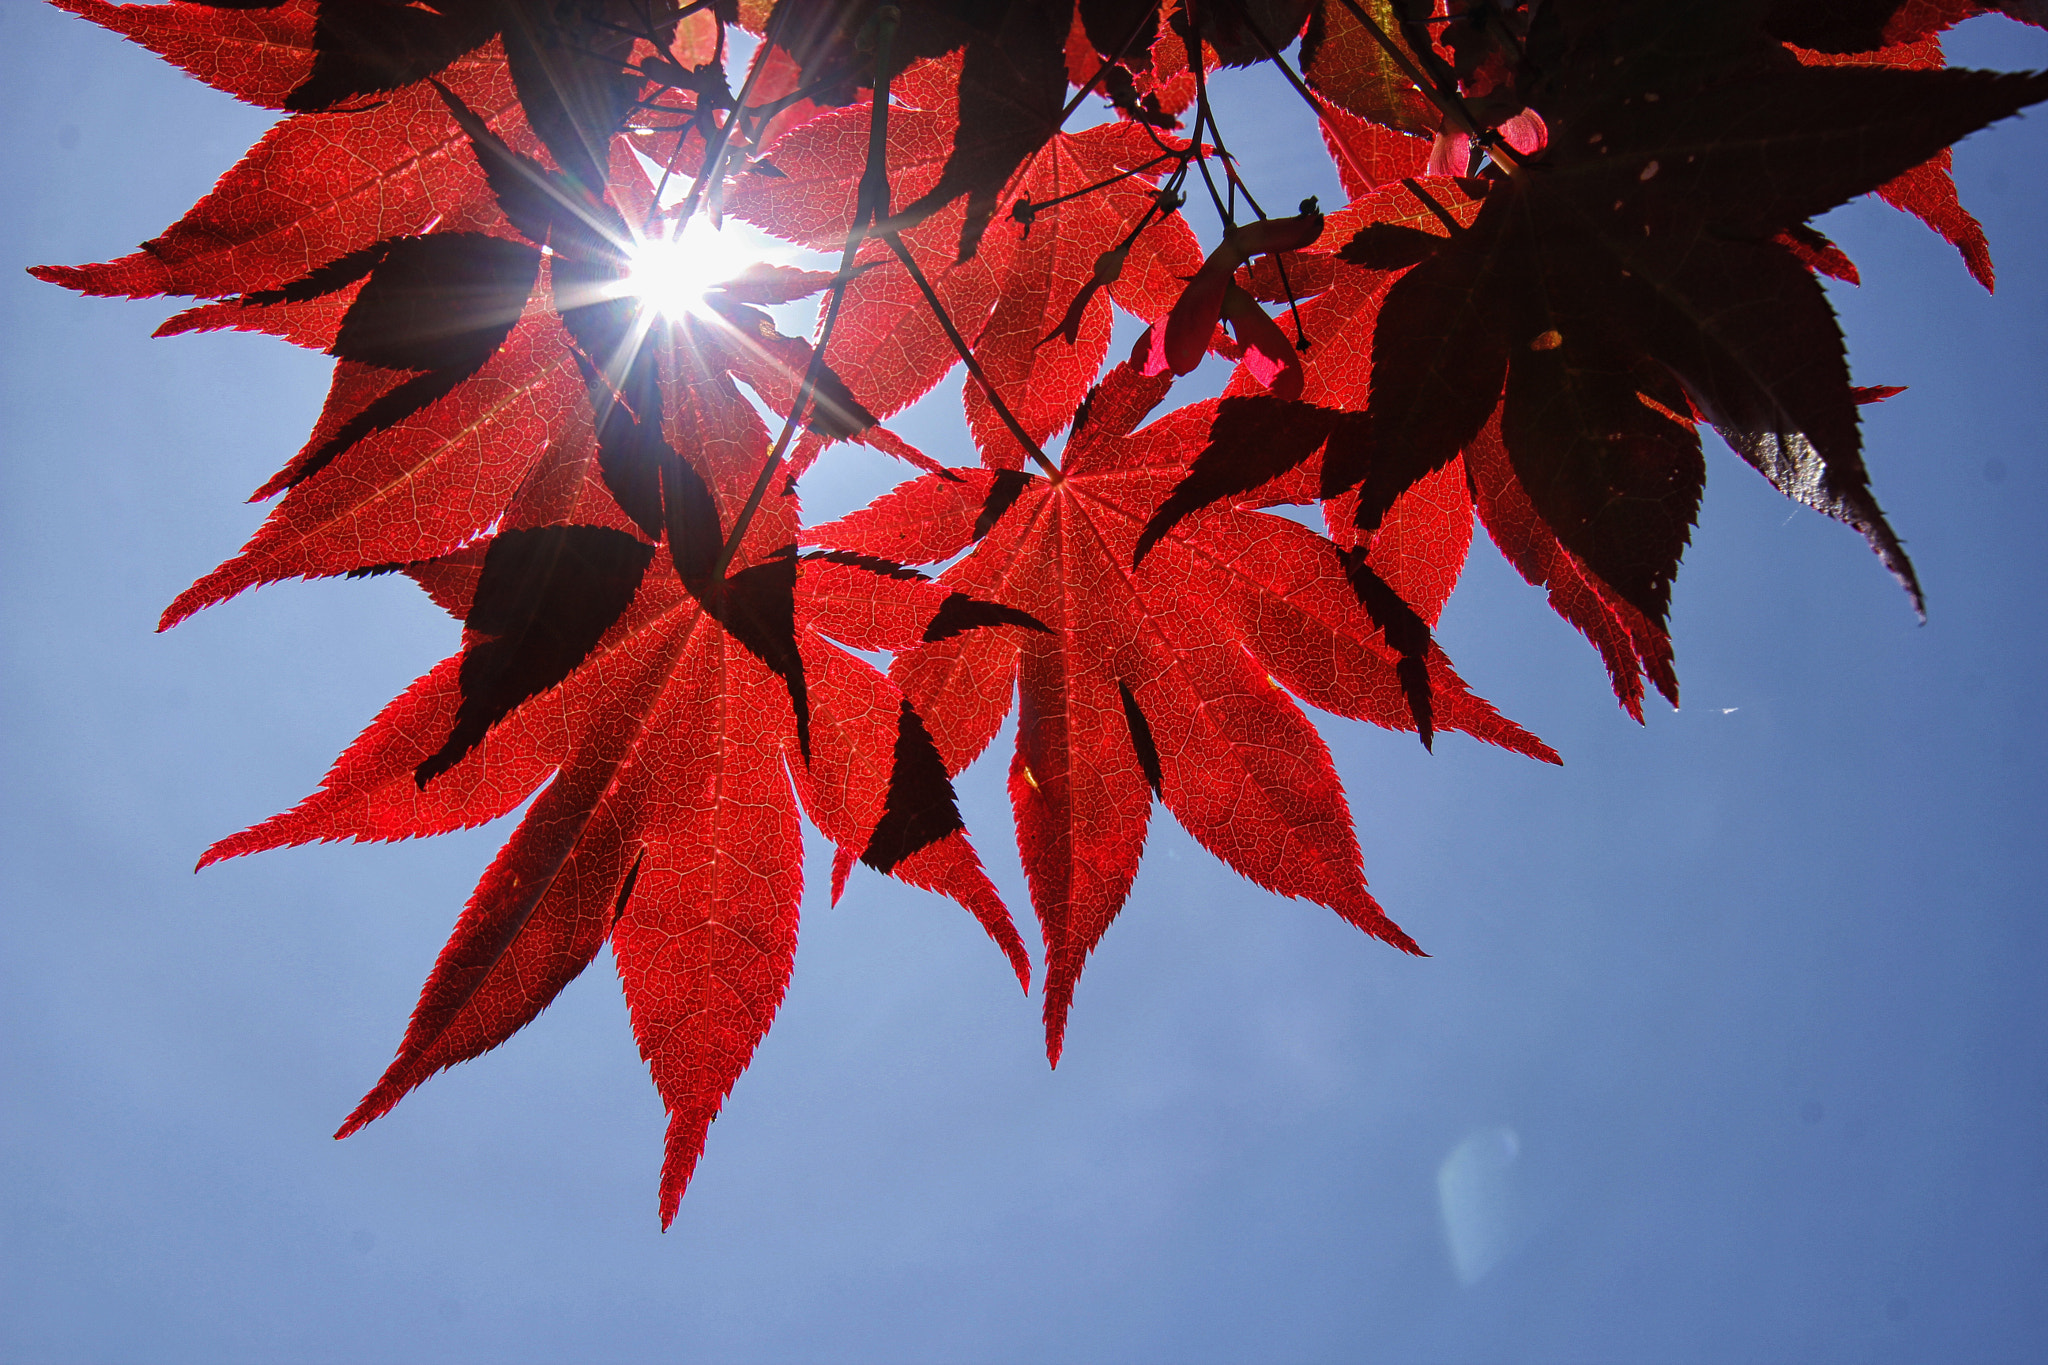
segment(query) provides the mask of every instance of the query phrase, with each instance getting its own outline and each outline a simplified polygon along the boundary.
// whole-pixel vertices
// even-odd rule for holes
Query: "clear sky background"
[[[1470,684],[1564,752],[1557,770],[1447,735],[1431,758],[1412,739],[1330,721],[1376,894],[1434,956],[1409,960],[1310,905],[1261,894],[1158,818],[1135,894],[1083,979],[1060,1071],[1046,1071],[1036,1013],[966,914],[863,871],[834,909],[815,841],[798,969],[781,1017],[727,1106],[673,1232],[656,1231],[662,1120],[606,957],[498,1053],[437,1079],[345,1144],[327,1136],[387,1063],[430,962],[507,825],[417,844],[292,850],[190,873],[205,844],[295,802],[382,703],[455,646],[458,628],[401,579],[272,586],[154,636],[162,604],[238,546],[262,514],[240,500],[299,446],[325,389],[327,362],[265,337],[147,338],[168,305],[81,299],[29,279],[21,266],[113,257],[181,214],[268,121],[98,29],[25,0],[1,3],[0,339],[0,1358],[9,1361],[2029,1361],[2048,1356],[2048,956],[2042,717],[2048,330],[2048,114],[2005,124],[1962,145],[1957,180],[1990,232],[2002,285],[1988,298],[1944,243],[1882,203],[1857,203],[1824,221],[1868,283],[1836,290],[1859,382],[1912,386],[1864,415],[1877,486],[1929,589],[1925,627],[1855,534],[1785,502],[1720,446],[1673,613],[1686,706],[1631,724],[1612,703],[1596,655],[1481,541],[1441,635]],[[1238,102],[1231,129],[1269,203],[1334,189],[1279,86]],[[995,759],[961,780],[970,827],[1017,914],[1029,916]],[[2048,35],[1987,19],[1953,38],[1958,64],[2048,66]],[[944,459],[967,461],[956,408],[916,413],[900,429]],[[863,496],[853,458],[808,489],[817,508]]]

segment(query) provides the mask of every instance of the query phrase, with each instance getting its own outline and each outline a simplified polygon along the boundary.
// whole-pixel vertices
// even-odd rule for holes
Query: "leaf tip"
[[[829,904],[835,908],[842,897],[849,873],[857,856],[855,850],[845,846],[841,846],[835,850],[831,879]]]
[[[347,1138],[364,1127],[380,1114],[368,1111],[373,1097],[368,1097],[346,1118],[333,1135],[333,1140],[339,1141]]]
[[[1063,1054],[1065,1022],[1072,998],[1073,983],[1071,978],[1064,981],[1055,981],[1053,967],[1048,963],[1048,982],[1044,997],[1043,1013],[1046,1035],[1046,1053],[1049,1069],[1056,1070]]]
[[[1427,958],[1431,956],[1416,943],[1410,936],[1391,920],[1382,915],[1379,924],[1373,931],[1375,936],[1408,954],[1420,958]]]

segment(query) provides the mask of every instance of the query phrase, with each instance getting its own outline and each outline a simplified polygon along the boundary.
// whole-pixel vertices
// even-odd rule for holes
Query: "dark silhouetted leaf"
[[[1339,258],[1351,264],[1379,271],[1399,271],[1414,266],[1445,244],[1441,236],[1393,223],[1375,222],[1362,227],[1338,252]]]
[[[343,320],[330,353],[342,358],[397,369],[422,370],[474,370],[498,350],[520,315],[537,278],[540,256],[532,246],[475,233],[445,233],[390,242]]]
[[[997,603],[978,600],[964,593],[954,592],[947,597],[922,635],[922,643],[936,643],[972,629],[1003,625],[1010,625],[1045,632],[1051,629],[1029,613]]]
[[[889,872],[909,856],[948,835],[965,829],[950,780],[929,734],[907,699],[903,700],[886,805],[860,860],[879,871]]]
[[[588,655],[633,599],[653,554],[653,547],[631,536],[599,527],[560,526],[503,532],[492,539],[465,625],[474,639],[464,649],[460,674],[461,702],[453,730],[441,747],[416,767],[416,780],[421,787],[453,766],[481,740],[488,729],[526,699],[563,681]]]
[[[1304,403],[1287,401],[1265,395],[1225,397],[1218,405],[1207,439],[1182,480],[1148,520],[1137,539],[1134,564],[1141,564],[1148,551],[1186,516],[1222,500],[1250,492],[1304,463],[1320,449],[1338,420],[1336,413]]]
[[[408,85],[439,72],[456,58],[488,41],[498,31],[498,0],[446,0],[438,9],[394,0],[319,0],[314,36],[315,57],[309,75],[286,99],[284,108],[296,112],[322,110]]]

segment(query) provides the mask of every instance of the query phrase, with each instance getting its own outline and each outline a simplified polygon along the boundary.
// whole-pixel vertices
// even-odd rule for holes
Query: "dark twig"
[[[753,88],[766,68],[780,32],[780,23],[790,7],[778,5],[774,10],[741,90],[736,97],[734,110],[707,141],[702,172],[695,180],[679,216],[674,233],[680,234],[705,199],[709,187],[715,184],[722,173],[725,156]],[[677,149],[664,173],[663,186],[683,151],[686,135],[678,139]],[[651,211],[658,211],[659,195]],[[721,22],[720,50],[724,47]],[[877,84],[887,84],[885,75]]]
[[[1256,23],[1250,23],[1254,35],[1267,50],[1273,63],[1282,73],[1293,88],[1319,118],[1327,122],[1330,109],[1326,102],[1307,85]],[[1373,179],[1354,159],[1348,146],[1340,140],[1332,139],[1332,144],[1339,155],[1362,182],[1369,182]]]
[[[1023,427],[995,387],[941,302],[931,284],[896,232],[886,231],[880,234],[906,268],[971,375],[981,386],[997,414],[1030,456],[1048,476],[1057,479],[1060,471]]]
[[[1163,162],[1181,159],[1178,154],[1166,152],[1140,165],[1104,179],[1086,187],[1042,201],[1033,202],[1027,199],[1020,199],[1018,203],[1029,205],[1028,212],[1033,219],[1040,212],[1082,197],[1134,177],[1142,175]]]

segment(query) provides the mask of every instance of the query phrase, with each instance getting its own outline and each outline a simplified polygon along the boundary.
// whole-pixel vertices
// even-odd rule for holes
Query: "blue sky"
[[[1432,758],[1409,739],[1330,722],[1376,894],[1435,956],[1407,960],[1315,907],[1258,893],[1160,819],[1133,899],[1083,980],[1060,1071],[1045,1070],[1036,1011],[958,908],[863,873],[833,909],[816,848],[796,977],[778,1023],[730,1102],[673,1232],[656,1231],[661,1117],[606,959],[506,1048],[438,1079],[345,1144],[327,1136],[388,1060],[428,965],[505,827],[410,845],[297,850],[190,873],[206,843],[298,800],[378,706],[454,646],[457,628],[401,580],[278,585],[153,635],[162,604],[241,543],[261,513],[241,499],[299,445],[324,391],[326,363],[263,337],[147,338],[165,305],[76,299],[17,268],[114,256],[177,217],[267,121],[78,20],[18,0],[0,9],[0,98],[7,110],[0,426],[0,877],[0,1357],[12,1361],[1135,1361],[2032,1360],[2048,1348],[2048,1031],[2042,704],[2048,329],[2048,116],[2005,124],[1962,145],[1957,180],[1990,233],[2002,284],[1987,298],[1947,246],[1886,205],[1857,203],[1824,221],[1868,283],[1836,292],[1859,381],[1912,386],[1865,417],[1876,484],[1929,589],[1925,627],[1853,533],[1790,506],[1719,446],[1673,613],[1686,706],[1635,727],[1611,703],[1596,656],[1482,543],[1441,633],[1468,681],[1566,755],[1554,770],[1448,735]],[[995,764],[962,779],[970,827],[1016,911],[1028,914]],[[1328,172],[1290,154],[1279,95],[1243,102],[1240,127],[1275,119],[1257,169],[1278,203],[1327,188]],[[1983,20],[1950,44],[1958,64],[2048,65],[2044,34]],[[903,423],[927,450],[962,460],[955,408]],[[861,495],[832,475],[813,503]]]

